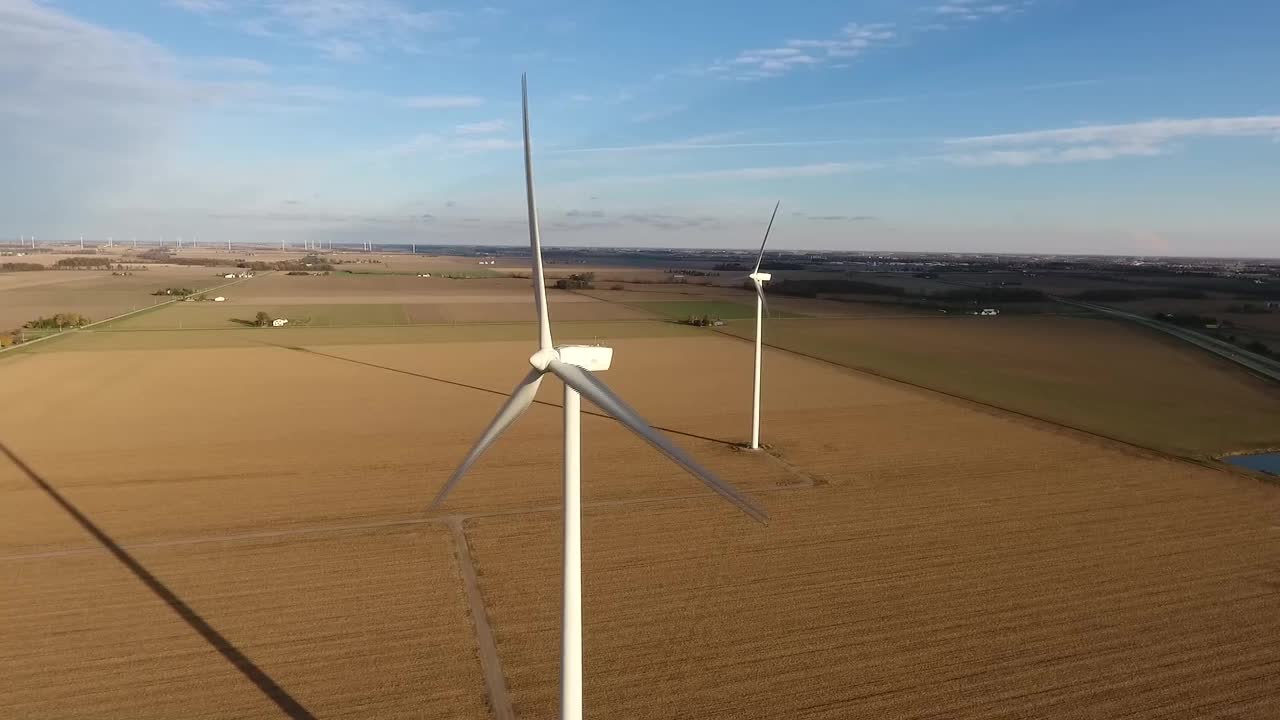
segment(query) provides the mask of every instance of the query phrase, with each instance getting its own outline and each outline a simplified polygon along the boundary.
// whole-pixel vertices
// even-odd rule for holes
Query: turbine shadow
[[[314,716],[197,613],[92,521],[29,466],[4,443],[0,441],[0,451],[36,485],[52,499],[95,539],[244,676],[257,687],[284,713],[295,720],[314,720]]]
[[[509,392],[460,382],[397,368],[326,353],[303,347],[281,345],[260,341],[253,341],[265,345],[315,355],[437,382],[508,398]],[[654,429],[680,436],[735,447],[740,443],[656,425],[651,425]],[[607,419],[616,422],[612,416],[603,413],[582,409],[581,414]],[[561,404],[534,399],[534,404],[550,407],[561,408]]]

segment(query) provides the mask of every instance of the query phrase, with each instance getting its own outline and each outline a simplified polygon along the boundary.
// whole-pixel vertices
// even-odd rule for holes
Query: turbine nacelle
[[[544,373],[551,371],[551,365],[556,361],[592,372],[604,371],[610,369],[613,352],[612,348],[595,345],[563,345],[536,351],[529,359],[529,363],[537,372]]]
[[[771,273],[754,272],[747,276],[748,278],[760,283],[766,282],[771,280]]]

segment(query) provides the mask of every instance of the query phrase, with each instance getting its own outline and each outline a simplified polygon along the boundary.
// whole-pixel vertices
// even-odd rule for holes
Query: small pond
[[[1274,475],[1280,476],[1280,452],[1240,455],[1225,457],[1221,459],[1227,463]]]

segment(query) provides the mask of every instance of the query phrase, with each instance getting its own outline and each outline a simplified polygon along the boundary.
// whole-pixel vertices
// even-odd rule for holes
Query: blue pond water
[[[1275,475],[1280,476],[1280,452],[1266,453],[1232,456],[1223,459],[1228,463]]]

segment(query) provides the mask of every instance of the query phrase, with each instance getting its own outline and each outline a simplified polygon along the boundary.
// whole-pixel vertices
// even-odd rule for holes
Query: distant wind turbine
[[[612,348],[578,345],[553,346],[549,319],[532,174],[526,81],[522,78],[522,96],[525,172],[529,230],[532,253],[532,280],[539,332],[539,349],[527,360],[532,367],[431,503],[436,509],[478,458],[533,402],[544,375],[551,372],[564,382],[563,425],[563,485],[564,495],[561,678],[561,717],[567,720],[580,720],[582,713],[581,505],[580,486],[580,395],[585,397],[734,505],[762,524],[768,515],[749,498],[708,471],[654,429],[592,373],[610,368]]]
[[[771,274],[759,272],[765,250],[765,246],[780,204],[780,200],[775,206],[765,233],[753,272],[749,275],[757,295],[757,305],[753,379],[752,433],[751,440],[751,449],[759,449],[760,401],[762,346],[762,319],[767,307],[763,288],[763,284],[771,279]]]

